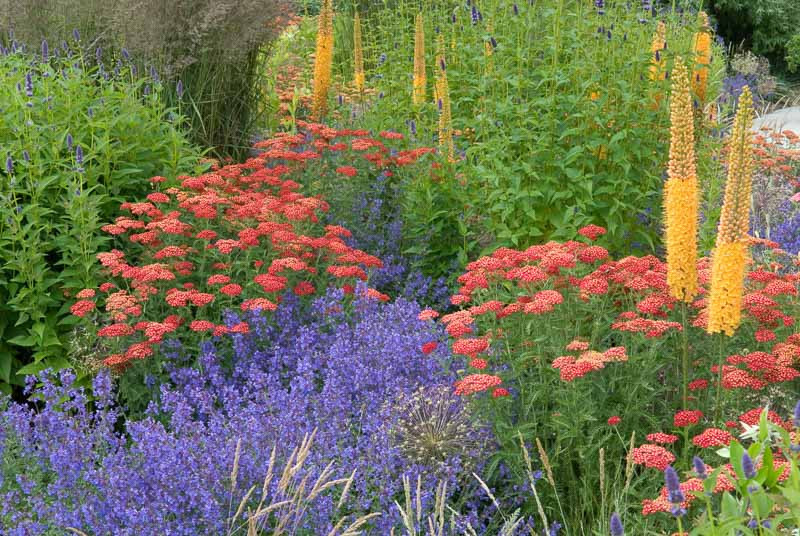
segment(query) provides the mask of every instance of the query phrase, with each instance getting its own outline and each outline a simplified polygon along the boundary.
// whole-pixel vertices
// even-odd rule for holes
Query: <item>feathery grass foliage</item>
[[[98,46],[105,50],[125,48],[142,74],[161,78],[173,89],[180,80],[186,91],[181,97],[173,91],[163,94],[169,106],[181,108],[189,120],[191,140],[222,156],[243,156],[249,148],[252,132],[260,122],[258,94],[261,75],[258,51],[269,46],[278,33],[288,9],[288,3],[283,0],[129,0],[106,2],[91,0],[35,0],[21,3],[14,0],[0,0],[0,29],[13,29],[18,40],[35,47],[44,39],[56,44],[69,37],[75,28],[85,38],[84,46],[93,54]]]
[[[116,77],[90,66],[89,60],[80,54],[76,43],[35,53],[7,50],[0,57],[0,148],[3,164],[0,174],[0,377],[0,388],[8,392],[10,385],[22,385],[23,375],[33,373],[46,367],[65,367],[65,341],[71,322],[67,300],[77,291],[97,284],[94,254],[108,241],[97,234],[100,226],[110,220],[118,200],[148,191],[147,178],[156,175],[175,175],[198,168],[199,151],[189,144],[181,128],[182,118],[163,105],[156,89],[147,94],[144,82],[131,82],[127,64]]]
[[[643,10],[639,4],[612,1],[595,3],[574,0],[441,2],[399,0],[386,7],[372,6],[364,15],[364,61],[368,86],[378,93],[365,112],[355,114],[354,124],[376,129],[397,128],[398,119],[413,120],[422,143],[431,143],[437,132],[437,101],[432,99],[422,107],[412,107],[415,22],[418,13],[424,13],[428,80],[437,72],[435,39],[443,39],[446,46],[447,70],[457,151],[465,158],[455,172],[463,172],[471,203],[483,218],[482,225],[502,244],[520,246],[551,238],[566,238],[591,221],[608,228],[611,248],[621,251],[631,244],[650,252],[658,245],[660,191],[669,140],[667,98],[652,106],[654,95],[668,93],[669,79],[649,80],[650,46],[658,20],[665,23],[667,47],[659,53],[668,74],[675,55],[683,55],[691,72],[695,67],[694,40],[701,23],[696,14]],[[708,76],[707,101],[714,101],[724,69],[721,50],[714,44]],[[340,79],[351,70],[350,49],[344,45],[335,51],[335,71]],[[349,31],[337,23],[337,43],[347,43]],[[710,160],[711,152],[700,146],[699,159]],[[481,247],[474,235],[468,240],[473,250]],[[451,170],[445,183],[453,185]]]

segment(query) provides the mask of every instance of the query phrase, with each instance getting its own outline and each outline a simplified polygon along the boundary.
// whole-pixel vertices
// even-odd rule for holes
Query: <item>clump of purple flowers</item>
[[[231,471],[239,442],[237,483],[233,509],[249,487],[257,486],[250,500],[255,503],[276,491],[271,487],[260,493],[273,445],[280,462],[316,428],[316,439],[303,468],[312,483],[331,461],[343,477],[356,473],[347,501],[338,509],[336,495],[323,493],[308,507],[300,533],[326,534],[343,514],[383,512],[373,523],[377,534],[387,534],[400,520],[393,502],[402,496],[402,476],[423,479],[422,509],[431,509],[437,478],[447,480],[449,494],[464,492],[461,452],[438,462],[435,478],[424,464],[410,462],[391,441],[390,432],[397,413],[386,400],[397,400],[423,386],[449,385],[453,377],[442,368],[446,344],[427,356],[420,351],[422,343],[446,339],[440,328],[418,319],[419,305],[401,300],[386,305],[362,296],[349,303],[338,289],[317,300],[310,311],[300,312],[299,301],[287,296],[272,322],[256,314],[247,319],[252,331],[203,343],[198,354],[173,340],[163,367],[170,376],[144,416],[122,422],[109,373],[97,374],[91,393],[75,383],[75,374],[66,371],[57,376],[47,373],[29,381],[28,391],[36,408],[4,400],[0,414],[0,533],[11,535],[34,535],[74,527],[90,534],[140,535],[155,534],[224,534],[231,512]],[[486,526],[477,505],[463,516],[474,527]],[[239,322],[236,314],[228,314],[227,323]]]

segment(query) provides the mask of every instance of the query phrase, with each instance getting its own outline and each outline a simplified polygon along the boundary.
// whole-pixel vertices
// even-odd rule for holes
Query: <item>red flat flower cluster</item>
[[[376,149],[376,153],[354,154],[352,158],[363,161],[365,169],[389,171],[393,167],[412,164],[433,149],[425,148],[392,154],[382,141],[360,131],[338,131],[321,125],[299,122],[304,131],[294,135],[281,133],[254,146],[263,152],[241,164],[215,165],[208,172],[195,177],[181,176],[171,185],[164,177],[154,177],[150,182],[157,190],[149,194],[146,201],[121,203],[120,209],[126,213],[102,228],[125,246],[96,256],[109,276],[116,279],[101,284],[99,296],[94,289],[83,289],[70,311],[77,316],[101,315],[99,334],[121,350],[105,359],[105,364],[122,368],[131,360],[148,357],[167,334],[183,329],[198,333],[246,333],[250,328],[245,322],[232,326],[220,325],[222,309],[237,305],[244,311],[273,311],[287,290],[299,296],[312,295],[332,283],[352,292],[356,281],[368,279],[368,270],[383,265],[379,259],[347,245],[348,230],[338,226],[322,226],[318,215],[329,208],[324,200],[300,193],[301,185],[292,178],[302,173],[308,162],[325,158],[329,152],[340,152],[348,146],[338,139],[357,136],[351,144],[355,150]],[[385,302],[389,297],[373,289],[366,289],[367,297]],[[336,171],[352,176],[357,168],[343,165]],[[383,139],[397,139],[391,132]]]
[[[652,444],[646,444],[635,448],[631,451],[631,456],[635,464],[642,464],[650,468],[655,468],[661,471],[674,462],[676,458],[674,454],[670,452],[660,445]]]

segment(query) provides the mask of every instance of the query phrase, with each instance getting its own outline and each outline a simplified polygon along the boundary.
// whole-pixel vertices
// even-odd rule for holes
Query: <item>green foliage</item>
[[[800,3],[786,0],[710,0],[710,9],[718,23],[718,31],[727,41],[736,45],[743,44],[756,54],[768,57],[773,65],[781,66],[785,64],[785,55],[790,49],[790,41],[800,25]]]
[[[259,86],[262,73],[258,59],[259,51],[268,47],[285,23],[285,16],[290,12],[287,0],[120,0],[112,2],[98,2],[94,0],[35,0],[21,3],[15,0],[0,0],[0,30],[13,29],[18,40],[36,48],[43,38],[57,44],[70,36],[74,28],[92,39],[91,54],[98,46],[104,50],[126,48],[142,74],[149,74],[151,68],[173,88],[181,79],[186,90],[182,111],[189,120],[189,137],[195,144],[211,148],[217,155],[243,158],[250,146],[250,138],[259,122]],[[164,94],[168,106],[177,107],[180,99],[172,92]]]
[[[477,209],[478,233],[492,235],[500,245],[525,246],[543,241],[571,237],[578,228],[593,222],[609,229],[609,243],[613,251],[653,251],[659,243],[662,175],[667,164],[669,140],[668,80],[650,81],[651,42],[657,20],[640,10],[627,8],[625,3],[607,2],[602,13],[585,1],[549,0],[533,4],[522,2],[510,3],[491,0],[476,3],[482,18],[473,24],[470,8],[459,2],[393,2],[390,9],[370,8],[363,19],[368,98],[351,98],[340,114],[346,122],[376,130],[396,128],[400,120],[415,120],[422,144],[437,139],[437,107],[432,97],[436,29],[444,35],[454,129],[460,134],[455,141],[465,160],[453,168],[464,174],[468,204]],[[419,10],[425,15],[429,102],[415,110],[410,102],[414,17]],[[667,22],[667,70],[676,55],[693,58],[692,46],[697,20],[669,13],[659,17]],[[344,85],[352,78],[347,15],[341,15],[337,30],[336,69]],[[708,100],[715,98],[725,69],[718,58],[711,67]],[[701,168],[709,168],[710,151],[700,150]],[[705,134],[706,122],[698,122],[698,136]],[[720,58],[723,52],[715,48],[713,56]]]
[[[609,260],[603,247],[571,241],[515,250],[502,248],[469,264],[454,299],[464,309],[442,318],[454,340],[452,349],[459,357],[452,366],[461,370],[463,380],[455,388],[471,398],[475,408],[492,425],[500,448],[490,459],[487,472],[502,493],[516,493],[510,484],[525,485],[526,472],[520,442],[537,446],[538,462],[554,476],[539,491],[547,516],[563,522],[569,534],[604,533],[611,511],[630,513],[631,534],[645,534],[641,517],[642,498],[655,498],[663,479],[656,471],[627,467],[631,448],[654,442],[644,436],[657,431],[676,435],[675,442],[665,447],[677,456],[697,451],[698,444],[691,440],[707,426],[725,429],[725,416],[735,417],[769,399],[780,416],[789,408],[776,394],[793,392],[795,369],[775,383],[759,373],[753,360],[763,358],[766,367],[774,366],[779,345],[800,343],[793,326],[765,327],[763,311],[746,306],[743,323],[734,336],[710,336],[703,327],[703,302],[686,304],[670,299],[666,285],[666,265],[653,256]],[[800,305],[795,295],[775,296],[772,315],[776,318],[794,318]],[[705,421],[690,428],[677,426],[673,419],[676,410],[701,410]],[[753,299],[769,294],[757,276],[749,278],[745,292]],[[468,388],[485,380],[488,374],[507,392]],[[654,515],[645,521],[663,529],[667,516]],[[738,375],[753,380],[750,385],[732,380]],[[699,295],[708,296],[707,282]],[[747,372],[735,365],[747,362]]]
[[[712,472],[703,482],[704,493],[697,492],[696,497],[705,501],[705,508],[693,523],[690,535],[695,536],[726,536],[730,534],[757,535],[770,535],[787,534],[789,529],[797,530],[800,525],[800,471],[798,467],[798,452],[800,448],[786,429],[768,421],[766,408],[762,413],[758,425],[753,427],[744,435],[754,441],[747,448],[738,441],[732,441],[730,446],[716,452],[731,463],[734,474],[725,473],[734,479],[734,488],[711,501],[712,491],[717,484],[723,471],[722,467]],[[742,459],[745,453],[753,460],[760,462],[755,475],[745,475]]]
[[[0,389],[7,391],[22,382],[22,376],[49,367],[66,366],[65,343],[71,322],[67,298],[80,289],[96,286],[94,255],[107,240],[98,235],[100,226],[110,221],[119,200],[148,190],[147,178],[157,175],[176,175],[194,169],[199,154],[186,140],[179,127],[180,118],[160,103],[158,85],[146,96],[142,82],[128,83],[126,75],[105,79],[99,70],[87,68],[85,59],[72,50],[67,58],[63,49],[61,58],[50,57],[46,62],[30,54],[14,52],[0,57],[0,149],[4,165],[0,175],[0,378]]]
[[[788,71],[794,73],[800,68],[800,33],[793,36],[787,45],[786,50],[786,55],[785,59],[787,63],[787,67]]]

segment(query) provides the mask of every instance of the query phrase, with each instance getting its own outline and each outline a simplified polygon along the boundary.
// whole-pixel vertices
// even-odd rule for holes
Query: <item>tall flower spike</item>
[[[419,105],[425,102],[426,94],[426,82],[425,49],[424,21],[421,13],[416,16],[415,35],[415,40],[413,90],[413,101],[414,105]]]
[[[652,55],[651,64],[649,68],[649,78],[654,82],[666,78],[666,61],[664,56],[664,52],[666,47],[666,26],[663,21],[659,21],[651,43],[651,49]],[[658,87],[654,96],[654,107],[658,108],[663,97]]]
[[[494,39],[492,36],[489,41],[484,41],[484,49],[486,61],[486,73],[492,73],[494,61],[492,55],[493,55],[494,47],[493,45]],[[487,22],[487,30],[490,35],[493,33],[493,26],[491,22]]]
[[[449,94],[449,88],[446,70],[445,49],[444,38],[440,33],[437,38],[436,93],[439,112],[439,127],[438,131],[439,141],[439,149],[440,153],[447,156],[448,161],[453,162],[455,158],[452,129],[451,108]]]
[[[362,92],[364,88],[365,78],[363,62],[362,36],[360,18],[358,12],[356,12],[354,22],[354,84],[357,91]]]
[[[667,280],[671,295],[676,299],[690,303],[698,292],[697,259],[697,227],[699,207],[699,194],[695,161],[694,138],[694,124],[688,71],[682,59],[678,57],[675,62],[670,104],[671,137],[669,155],[668,179],[666,183],[664,196],[665,238],[667,253]]]
[[[709,72],[709,67],[711,60],[711,30],[708,16],[704,11],[699,12],[700,30],[695,34],[694,39],[695,65],[692,77],[692,84],[694,92],[701,106],[705,103],[706,97]]]
[[[327,112],[327,103],[331,77],[334,41],[333,32],[333,11],[332,0],[324,0],[318,18],[318,29],[315,54],[313,89],[312,112],[315,119],[321,119]]]
[[[729,142],[728,174],[716,243],[712,258],[711,288],[709,298],[707,332],[712,333],[723,332],[731,337],[740,323],[745,271],[748,253],[745,240],[749,227],[749,218],[752,176],[754,165],[751,128],[754,113],[750,88],[745,86],[739,98],[738,108]]]

